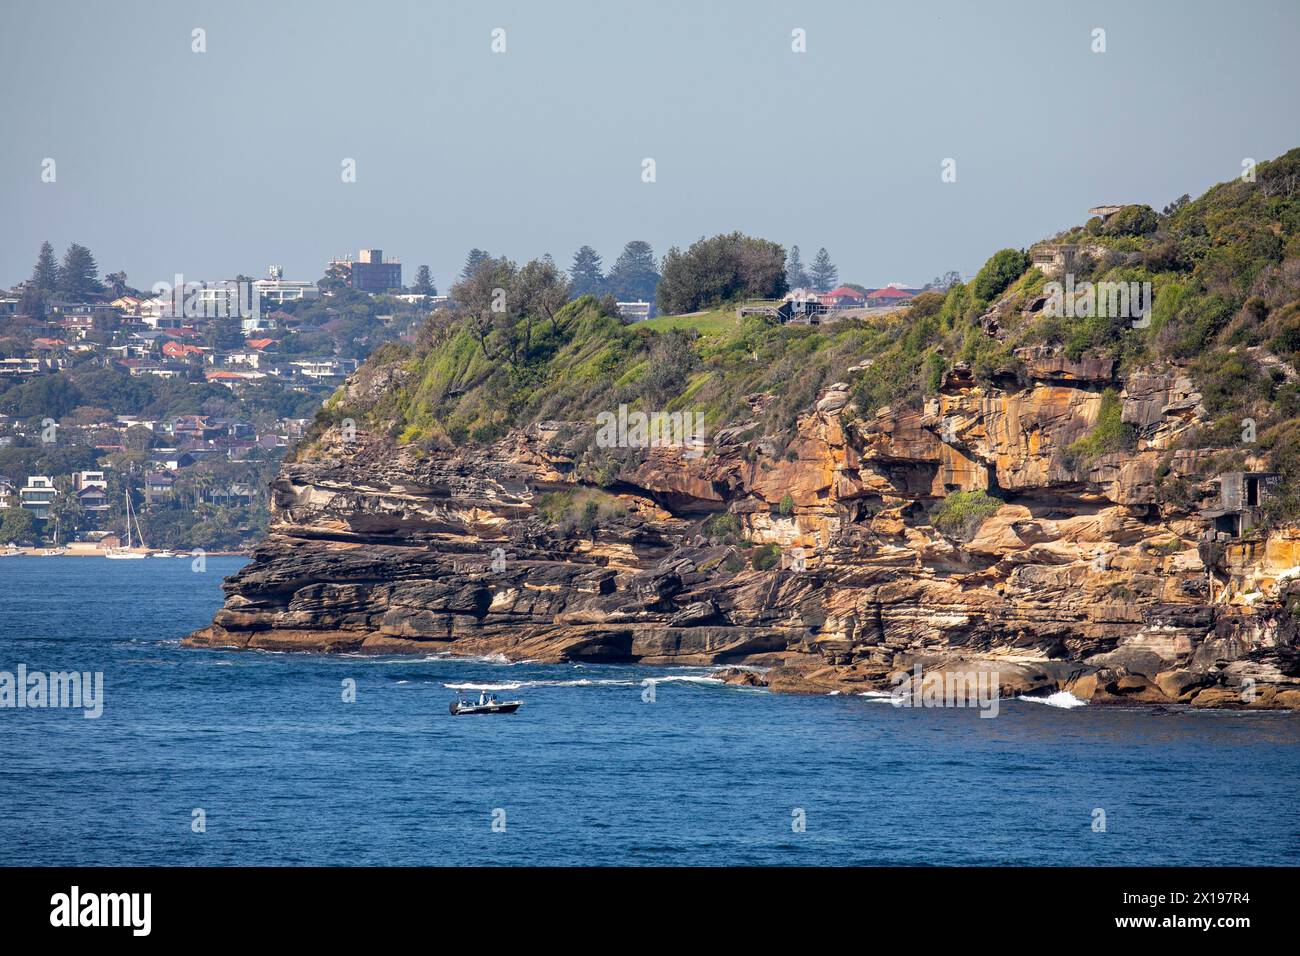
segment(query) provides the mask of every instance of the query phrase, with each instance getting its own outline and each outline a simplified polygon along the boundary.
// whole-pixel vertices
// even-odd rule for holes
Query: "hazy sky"
[[[426,262],[443,292],[473,245],[521,260],[551,252],[565,269],[580,244],[594,245],[609,266],[629,239],[647,239],[660,256],[671,245],[736,229],[802,248],[806,262],[824,244],[847,282],[920,284],[951,268],[970,276],[997,247],[1024,245],[1086,219],[1090,204],[1135,201],[1156,206],[1239,174],[1243,157],[1266,160],[1300,144],[1300,4],[1295,0],[1068,2],[855,2],[702,0],[463,2],[384,0],[329,2],[5,0],[0,25],[0,284],[28,276],[42,240],[90,245],[103,273],[123,269],[138,288],[181,272],[189,279],[219,279],[283,263],[288,278],[318,279],[328,258],[374,245],[403,260],[405,282]],[[941,162],[956,159],[957,182],[941,183]],[[207,53],[190,51],[195,27],[206,29]],[[806,30],[807,53],[791,52],[793,29]],[[655,159],[657,182],[642,183],[642,159]],[[506,53],[491,52],[491,31],[505,29]],[[357,182],[341,182],[343,159],[356,160]],[[40,181],[46,157],[57,161],[55,183]],[[1096,27],[1105,29],[1106,53],[1091,52]]]

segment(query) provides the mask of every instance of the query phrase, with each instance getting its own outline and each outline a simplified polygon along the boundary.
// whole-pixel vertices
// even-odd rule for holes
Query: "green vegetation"
[[[979,387],[1017,388],[1027,384],[1019,349],[1044,346],[1059,349],[1070,359],[1113,358],[1121,374],[1139,367],[1170,364],[1188,369],[1213,420],[1181,441],[1182,447],[1239,448],[1243,419],[1256,421],[1259,437],[1252,451],[1268,453],[1287,481],[1272,507],[1278,515],[1299,515],[1300,465],[1300,384],[1288,383],[1285,364],[1300,368],[1300,148],[1256,168],[1256,182],[1227,181],[1194,200],[1183,197],[1157,211],[1134,205],[1054,236],[1052,243],[1074,245],[1073,283],[1151,283],[1149,322],[1127,314],[1056,315],[1041,307],[1049,279],[1023,250],[1003,249],[992,255],[970,282],[953,281],[917,296],[905,311],[869,320],[847,320],[820,327],[781,326],[757,317],[737,319],[728,304],[741,296],[773,296],[806,270],[797,255],[787,262],[779,246],[737,234],[706,239],[665,258],[659,306],[672,314],[631,326],[622,324],[608,302],[591,294],[549,309],[547,274],[534,268],[533,299],[507,313],[443,314],[426,324],[412,352],[384,357],[405,369],[405,381],[367,408],[332,407],[323,414],[392,423],[401,442],[429,448],[490,441],[514,426],[550,420],[574,423],[553,438],[553,449],[572,456],[576,478],[598,482],[617,473],[622,451],[593,447],[594,417],[625,404],[632,410],[702,412],[708,431],[753,422],[751,435],[767,438],[776,457],[783,455],[797,420],[831,381],[849,381],[858,418],[870,420],[880,409],[920,410],[958,368]],[[1104,394],[1097,427],[1065,451],[1066,464],[1084,465],[1102,454],[1134,448],[1135,431],[1121,420],[1120,400],[1113,390]],[[512,283],[525,272],[487,257],[477,264]],[[600,264],[587,256],[578,272],[593,279]]]
[[[584,534],[593,533],[598,527],[622,517],[627,510],[617,497],[593,488],[574,488],[551,492],[541,497],[538,510],[544,521],[562,533],[567,533],[576,530]]]
[[[674,330],[693,330],[703,336],[714,336],[730,334],[738,329],[740,321],[732,308],[721,309],[683,315],[661,316],[638,323],[638,328],[659,332]]]
[[[1102,455],[1114,452],[1131,451],[1136,445],[1136,432],[1132,426],[1122,421],[1122,402],[1115,389],[1106,389],[1103,394],[1097,422],[1088,435],[1072,443],[1067,449],[1067,466],[1072,467],[1084,467]]]
[[[971,540],[986,519],[996,513],[1003,503],[1000,499],[991,496],[981,489],[949,494],[937,507],[931,517],[934,527],[946,535],[964,542]]]
[[[36,523],[31,511],[21,507],[9,507],[4,510],[3,518],[0,522],[0,544],[19,543],[25,543],[33,541],[37,536],[35,527]]]
[[[739,519],[730,513],[720,513],[709,517],[702,525],[702,532],[707,538],[717,540],[722,543],[729,544],[737,543],[741,536],[741,527]]]
[[[684,253],[676,247],[671,248],[663,259],[662,276],[656,290],[657,307],[664,313],[688,313],[741,298],[776,298],[787,292],[785,251],[779,244],[735,233],[697,240]]]
[[[767,544],[754,549],[751,559],[751,567],[756,571],[767,571],[777,567],[781,558],[781,548],[776,544]]]
[[[1003,249],[993,255],[979,271],[972,283],[972,290],[977,299],[983,302],[990,302],[1025,272],[1029,265],[1029,257],[1025,252],[1012,249]]]
[[[739,321],[731,313],[668,317],[626,326],[602,301],[586,295],[561,307],[550,322],[534,323],[529,350],[513,364],[486,355],[473,317],[430,319],[411,354],[396,349],[385,358],[406,368],[407,382],[362,409],[334,400],[317,415],[317,429],[346,417],[392,425],[397,441],[433,449],[490,442],[514,426],[545,420],[592,423],[583,435],[566,429],[553,443],[579,459],[582,474],[596,481],[613,473],[616,459],[627,450],[594,448],[595,416],[626,404],[630,410],[702,413],[707,431],[756,417],[745,398],[759,393],[772,396],[758,417],[762,430],[781,444],[791,436],[798,416],[806,413],[822,388],[847,376],[847,370],[887,337],[880,329],[852,320],[824,328],[775,324],[758,316]],[[498,340],[524,339],[522,318]]]

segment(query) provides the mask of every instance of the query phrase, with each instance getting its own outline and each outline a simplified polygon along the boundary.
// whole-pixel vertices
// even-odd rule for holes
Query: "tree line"
[[[77,243],[70,244],[61,261],[57,260],[52,244],[46,240],[42,244],[30,279],[24,283],[20,309],[24,315],[44,316],[50,300],[83,301],[89,297],[109,292],[117,296],[136,291],[127,286],[127,278],[124,272],[111,273],[100,280],[96,260],[90,249]]]

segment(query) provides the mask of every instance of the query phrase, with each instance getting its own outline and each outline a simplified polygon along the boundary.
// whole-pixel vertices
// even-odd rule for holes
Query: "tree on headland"
[[[787,284],[791,289],[806,288],[811,285],[811,280],[802,262],[800,249],[798,245],[793,245],[787,257],[786,264],[786,272]]]
[[[87,247],[74,243],[66,251],[57,275],[56,290],[59,295],[70,300],[80,300],[94,293],[104,290],[98,278],[98,267],[91,252]]]
[[[605,289],[619,301],[652,301],[660,278],[654,253],[650,244],[639,239],[628,242],[606,278]]]
[[[43,316],[48,298],[55,292],[58,278],[58,266],[52,245],[46,240],[41,246],[37,261],[30,280],[24,286],[22,302],[20,307],[23,314],[35,317]]]
[[[990,302],[1028,269],[1030,264],[1030,257],[1023,251],[1009,248],[997,251],[979,271],[972,282],[971,288],[977,299],[985,303]]]
[[[348,288],[350,284],[350,270],[348,266],[342,263],[332,263],[324,275],[317,283],[318,288],[323,292],[330,294],[336,294]]]
[[[669,314],[691,312],[739,298],[778,298],[787,291],[784,249],[776,243],[735,232],[696,241],[684,252],[674,246],[664,257],[661,280],[655,292],[659,311]]]
[[[602,270],[602,258],[590,245],[583,245],[574,255],[572,264],[569,270],[571,294],[576,297],[586,294],[600,295],[604,287],[605,279]]]
[[[569,280],[557,267],[552,257],[548,255],[539,260],[530,261],[519,272],[510,293],[519,299],[519,311],[524,316],[526,325],[524,348],[526,353],[531,347],[531,324],[533,320],[546,320],[554,334],[560,333],[557,315],[571,296]]]
[[[422,265],[418,267],[415,279],[412,288],[412,292],[416,294],[430,296],[437,296],[437,291],[428,265]]]
[[[53,248],[50,242],[46,241],[42,243],[31,281],[33,286],[38,290],[47,294],[55,291],[58,278],[58,267]]]
[[[487,262],[493,261],[492,256],[488,253],[475,247],[468,253],[465,265],[462,270],[461,275],[461,280],[467,280],[473,277],[479,269],[481,265]]]
[[[936,277],[924,286],[924,290],[933,291],[945,292],[950,288],[961,283],[962,279],[960,273],[954,270],[950,270],[942,275]]]
[[[118,271],[105,276],[104,281],[114,297],[119,297],[127,295],[139,295],[139,291],[129,285],[127,274],[123,271]]]
[[[832,262],[826,248],[822,246],[816,255],[809,271],[809,275],[814,289],[818,291],[827,291],[831,289],[837,284],[838,276],[838,270]]]
[[[557,314],[567,300],[568,281],[552,261],[544,259],[530,261],[522,270],[504,256],[498,260],[489,256],[478,262],[471,275],[455,284],[451,293],[461,315],[465,316],[485,358],[492,362],[507,361],[512,368],[521,368],[532,358],[536,322],[547,321],[553,333],[558,333]]]

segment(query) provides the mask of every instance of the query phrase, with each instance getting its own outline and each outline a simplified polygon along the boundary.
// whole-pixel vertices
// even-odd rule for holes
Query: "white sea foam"
[[[608,679],[604,680],[576,679],[574,680],[528,680],[513,682],[489,683],[444,683],[443,686],[449,689],[460,691],[479,691],[514,690],[531,687],[625,686],[637,686],[637,682],[632,680]]]
[[[1066,691],[1058,691],[1046,697],[1020,696],[1015,699],[1023,701],[1033,702],[1064,709],[1071,709],[1087,705],[1087,702],[1078,698]]]
[[[698,675],[668,675],[664,676],[647,677],[641,681],[641,685],[674,682],[694,683],[708,685],[720,685],[726,683],[722,679],[713,677]]]

